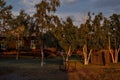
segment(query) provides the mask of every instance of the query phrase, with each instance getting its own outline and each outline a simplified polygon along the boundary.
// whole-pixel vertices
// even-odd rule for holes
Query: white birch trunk
[[[89,63],[90,57],[92,52],[92,48],[90,51],[88,56],[87,52],[87,48],[86,43],[83,48],[84,61],[84,65],[88,65]]]
[[[87,56],[86,52],[85,54],[84,52],[84,65],[88,65]]]
[[[108,46],[109,52],[112,58],[112,62],[115,63],[114,51],[112,50],[111,49],[111,45],[110,36],[108,34]]]
[[[114,63],[118,63],[118,54],[120,50],[120,47],[119,49],[115,49],[115,53],[114,51],[109,49],[110,54],[112,58],[112,62]],[[115,54],[115,55],[114,56],[114,54]]]
[[[65,54],[67,54],[66,57],[66,61],[70,60],[69,59],[70,54],[71,56],[70,52],[71,54],[71,47],[69,47],[69,49],[67,53]]]
[[[89,63],[92,52],[92,49],[91,49],[88,56],[88,61],[87,62]]]
[[[84,59],[84,65],[87,65],[88,64],[87,59],[87,48],[86,43],[83,47],[83,51]]]
[[[118,54],[120,50],[120,48],[118,49],[116,49],[115,52],[115,62],[113,63],[118,63]]]
[[[114,53],[110,48],[109,51],[112,58],[112,62],[115,63]]]

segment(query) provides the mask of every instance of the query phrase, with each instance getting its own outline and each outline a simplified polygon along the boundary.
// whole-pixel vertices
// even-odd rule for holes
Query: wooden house
[[[91,63],[93,64],[102,65],[106,65],[111,63],[112,61],[111,55],[110,54],[108,50],[102,50],[98,51],[94,51],[91,55]]]

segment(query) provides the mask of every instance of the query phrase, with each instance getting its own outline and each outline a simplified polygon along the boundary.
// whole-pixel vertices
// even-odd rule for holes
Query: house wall
[[[94,52],[93,53],[91,56],[91,62],[92,64],[101,65],[106,65],[111,63],[112,61],[111,57],[108,50],[103,50]]]

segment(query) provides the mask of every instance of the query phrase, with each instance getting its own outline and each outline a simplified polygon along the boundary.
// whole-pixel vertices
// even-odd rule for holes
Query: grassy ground
[[[104,66],[94,65],[90,64],[86,66],[81,63],[78,60],[77,63],[77,69],[74,71],[66,72],[59,70],[59,68],[60,58],[50,58],[45,60],[45,62],[44,67],[41,67],[40,64],[40,60],[38,59],[34,59],[26,58],[28,59],[22,58],[18,59],[20,60],[15,60],[15,58],[0,58],[0,80],[120,80],[120,63],[116,64],[112,64]],[[73,64],[70,66],[74,66]]]
[[[113,65],[105,66],[91,65],[86,66],[82,65],[82,67],[77,68],[78,70],[77,71],[72,73],[68,73],[69,77],[68,76],[69,79],[67,80],[74,80],[72,79],[77,80],[120,80],[120,76],[119,78],[120,74],[120,64],[118,65],[119,64],[116,65],[115,63],[113,67]]]

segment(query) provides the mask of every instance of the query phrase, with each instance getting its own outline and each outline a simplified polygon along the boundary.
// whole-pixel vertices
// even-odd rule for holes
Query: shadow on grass
[[[60,59],[48,58],[50,59],[45,59],[45,63],[43,67],[40,66],[40,60],[38,59],[27,59],[21,58],[18,60],[17,60],[14,58],[0,58],[0,80],[68,80],[68,77],[66,73],[61,71],[60,71],[58,66],[59,62]]]

